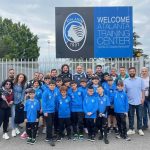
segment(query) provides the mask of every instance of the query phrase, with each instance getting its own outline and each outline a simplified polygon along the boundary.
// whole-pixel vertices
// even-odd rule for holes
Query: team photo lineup
[[[150,84],[148,68],[142,67],[140,76],[137,76],[136,69],[135,67],[126,68],[122,65],[117,71],[116,68],[111,68],[109,72],[104,72],[102,66],[100,65],[95,66],[95,72],[90,68],[84,69],[82,65],[77,66],[74,74],[71,73],[68,64],[63,64],[60,69],[61,71],[59,75],[57,69],[52,69],[46,74],[38,72],[34,72],[33,79],[29,81],[24,73],[15,74],[15,69],[12,68],[8,70],[8,77],[1,83],[0,94],[0,125],[3,130],[3,139],[10,140],[14,137],[17,137],[25,140],[27,144],[34,144],[39,141],[36,139],[41,133],[45,134],[45,141],[51,144],[51,146],[55,146],[58,142],[66,140],[71,140],[75,141],[80,140],[82,141],[87,140],[92,142],[100,140],[104,141],[105,144],[109,144],[109,134],[114,134],[116,139],[120,139],[128,141],[132,141],[132,135],[137,133],[137,135],[144,136],[144,132],[148,129],[148,122],[150,114]],[[24,132],[20,132],[20,124],[24,124],[23,127]],[[42,131],[38,130],[42,127]],[[135,121],[137,122],[135,126]]]

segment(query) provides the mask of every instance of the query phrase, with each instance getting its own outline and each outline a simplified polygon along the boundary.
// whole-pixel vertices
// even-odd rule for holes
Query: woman
[[[16,77],[14,81],[13,92],[14,90],[14,104],[13,104],[11,113],[12,117],[12,137],[14,137],[18,134],[20,134],[20,132],[17,126],[19,125],[15,124],[14,120],[15,116],[15,109],[17,105],[18,104],[19,104],[24,100],[25,92],[25,84],[27,80],[26,76],[22,73],[19,73]]]
[[[7,133],[8,123],[9,125],[9,119],[11,111],[11,105],[13,104],[13,100],[14,96],[13,92],[12,88],[13,90],[13,82],[12,84],[11,80],[7,79],[9,80],[5,80],[2,85],[2,89],[0,89],[0,128],[3,122],[3,138],[7,140],[9,139],[9,137]]]

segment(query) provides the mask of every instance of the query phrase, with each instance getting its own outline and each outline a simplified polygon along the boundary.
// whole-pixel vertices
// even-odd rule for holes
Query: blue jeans
[[[146,98],[145,99],[143,110],[143,125],[144,127],[148,127],[148,115],[150,119],[150,99]]]
[[[15,105],[13,104],[11,108],[11,128],[14,129],[16,128],[16,125],[14,121],[15,117]]]
[[[129,129],[132,129],[133,131],[134,127],[134,119],[135,111],[136,109],[137,123],[137,127],[138,131],[140,129],[142,129],[142,118],[143,114],[142,116],[143,112],[143,108],[142,104],[138,105],[133,105],[129,104]]]

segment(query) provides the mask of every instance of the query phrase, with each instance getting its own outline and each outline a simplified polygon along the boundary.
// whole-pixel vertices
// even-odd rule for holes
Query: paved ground
[[[37,143],[34,145],[30,145],[26,144],[26,141],[19,138],[19,136],[14,138],[11,138],[8,140],[7,141],[1,138],[0,139],[0,150],[33,150],[31,149],[40,150],[63,150],[104,150],[149,150],[150,148],[150,130],[146,130],[148,131],[145,131],[145,136],[140,136],[137,134],[131,136],[132,141],[126,141],[122,139],[116,139],[114,134],[112,132],[109,136],[109,138],[110,144],[106,145],[101,141],[96,140],[95,142],[91,142],[86,140],[86,139],[83,141],[69,141],[64,139],[62,142],[57,142],[55,147],[52,148],[48,143],[44,141],[45,137],[45,135],[41,133],[37,139]],[[0,135],[2,135],[2,130],[0,130]],[[9,134],[10,136],[10,131]]]

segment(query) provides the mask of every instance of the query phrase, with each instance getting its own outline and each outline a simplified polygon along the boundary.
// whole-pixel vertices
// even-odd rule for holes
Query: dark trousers
[[[86,123],[88,131],[88,136],[95,136],[95,119],[93,118],[86,118]]]
[[[48,113],[48,115],[49,116],[45,117],[46,125],[46,138],[48,139],[52,139],[53,137],[53,131],[54,117],[54,113]]]
[[[55,112],[54,121],[54,132],[57,134],[59,130],[59,123],[58,112]]]
[[[142,129],[142,121],[143,111],[143,107],[140,103],[140,105],[133,105],[129,104],[129,115],[128,113],[129,117],[129,129],[132,129],[133,131],[134,127],[134,119],[135,111],[136,109],[137,121],[137,127],[138,131],[140,129]]]
[[[126,122],[126,115],[122,113],[116,113],[116,118],[117,122],[118,130],[119,133],[122,138],[126,138],[127,137],[127,133]]]
[[[76,134],[78,134],[78,130],[79,131],[79,135],[80,134],[83,134],[84,122],[83,123],[84,113],[82,112],[72,112],[71,115],[71,121],[73,129],[73,133]],[[77,128],[78,126],[78,129]]]
[[[3,132],[6,133],[7,133],[8,123],[9,125],[9,120],[11,109],[9,108],[5,108],[7,109],[0,109],[0,128],[3,123]]]
[[[67,136],[71,136],[71,128],[70,127],[71,123],[70,118],[59,118],[59,136],[62,137],[63,137],[65,127],[67,131]]]
[[[29,138],[36,139],[36,136],[38,128],[38,122],[27,122],[26,125],[26,133],[28,134]]]
[[[107,118],[103,117],[98,117],[97,120],[97,126],[100,131],[101,136],[103,136],[103,132],[104,134],[104,136],[107,137],[107,134],[108,122]]]

